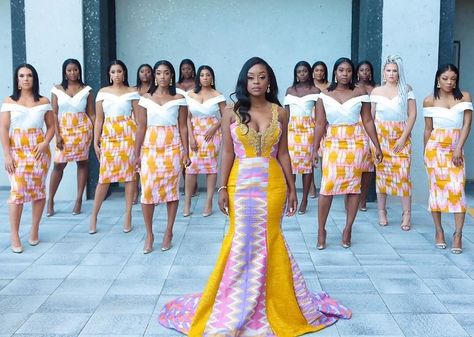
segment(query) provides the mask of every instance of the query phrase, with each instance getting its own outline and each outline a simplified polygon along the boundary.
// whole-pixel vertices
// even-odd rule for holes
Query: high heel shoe
[[[322,240],[319,235],[318,233],[317,245],[318,246],[316,246],[318,250],[324,250],[326,247],[326,239],[327,233],[325,229],[324,231],[324,235],[322,235]]]
[[[454,254],[461,254],[463,250],[461,247],[452,247],[451,249],[451,253]],[[455,237],[459,237],[462,241],[462,232],[455,231],[453,234],[453,243],[454,245],[454,241]],[[462,246],[462,242],[461,240],[461,244]]]
[[[145,246],[143,250],[144,255],[145,254],[148,254],[152,252],[153,250],[154,236],[152,236],[151,243],[151,244],[147,246],[146,243],[146,238],[145,241]]]
[[[34,240],[30,239],[31,240],[28,240],[29,245],[32,246],[37,246],[39,243],[40,242],[39,239]]]
[[[404,231],[409,231],[411,228],[411,212],[408,210],[402,212],[402,218],[401,229]]]
[[[437,242],[436,240],[435,245],[435,247],[439,249],[446,249],[447,247],[447,245],[444,239],[444,231],[438,232],[437,230],[436,234],[441,233],[443,237],[443,242]]]
[[[11,245],[11,249],[13,253],[19,254],[23,252],[23,248],[20,244],[20,246],[15,246]]]
[[[344,241],[346,240],[344,240],[346,229],[344,229],[342,234],[341,245],[343,248],[347,249],[351,247],[351,239]]]
[[[379,225],[383,227],[388,225],[387,214],[387,210],[385,209],[379,209],[378,211],[379,221]]]
[[[161,251],[163,251],[164,252],[170,250],[172,246],[171,242],[173,237],[172,233],[170,236],[169,244],[165,246],[162,242]],[[166,232],[165,235],[163,239],[163,243],[166,236]]]
[[[125,233],[130,233],[133,229],[133,228],[131,225],[129,228],[125,228],[124,226],[123,231]]]

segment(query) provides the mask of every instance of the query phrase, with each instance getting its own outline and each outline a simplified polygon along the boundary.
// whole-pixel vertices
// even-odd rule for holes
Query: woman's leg
[[[183,216],[186,217],[190,215],[191,213],[190,209],[191,205],[191,199],[194,192],[194,187],[196,183],[197,179],[197,175],[195,174],[186,174],[185,185],[185,202],[183,212]]]
[[[88,160],[83,160],[85,161],[78,161],[77,164],[77,196],[75,204],[73,211],[73,215],[79,214],[81,213],[82,203],[83,194],[87,183],[88,173]]]
[[[320,195],[318,201],[318,230],[317,249],[324,249],[326,246],[326,231],[325,227],[333,199],[333,195]]]
[[[162,251],[166,251],[170,249],[171,247],[171,243],[173,235],[173,228],[176,216],[179,203],[179,200],[174,200],[176,201],[171,201],[167,203],[167,215],[168,213],[167,222],[167,226],[164,235],[161,249]]]
[[[49,191],[49,195],[47,211],[47,216],[51,216],[54,215],[54,198],[58,188],[63,176],[63,172],[65,167],[66,167],[67,163],[54,163],[53,170],[51,174],[50,181]]]
[[[209,174],[206,176],[207,186],[207,195],[206,202],[203,214],[203,216],[207,217],[207,216],[211,215],[212,211],[213,196],[215,191],[217,179],[217,174]]]
[[[133,181],[125,182],[125,210],[124,221],[123,230],[126,234],[132,230],[132,210],[134,194],[136,189],[136,183],[133,179]]]
[[[98,183],[96,188],[94,201],[91,216],[89,228],[89,233],[94,235],[97,231],[97,217],[110,185],[109,183]]]
[[[152,252],[153,248],[154,239],[153,228],[153,216],[155,208],[155,204],[143,204],[142,202],[142,212],[144,219],[146,234],[145,243],[143,252],[146,254]]]

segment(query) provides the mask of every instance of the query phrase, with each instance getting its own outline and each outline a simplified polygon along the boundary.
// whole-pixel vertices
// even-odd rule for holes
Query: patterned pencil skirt
[[[56,148],[54,161],[57,163],[62,163],[88,160],[89,155],[89,151],[92,140],[93,127],[90,119],[85,112],[81,112],[77,113],[63,113],[59,122],[59,132],[63,139],[63,149],[62,151]]]
[[[314,148],[314,134],[315,126],[314,119],[310,116],[291,116],[288,126],[288,148],[291,160],[292,170],[293,174],[308,174],[312,172],[312,160]]]
[[[205,141],[205,135],[209,128],[218,123],[218,119],[214,117],[197,118],[193,117],[191,121],[193,128],[193,133],[197,143],[198,149],[197,151],[189,151],[191,163],[191,165],[185,169],[187,174],[217,174],[218,159],[222,138],[221,130],[218,129],[210,142]]]

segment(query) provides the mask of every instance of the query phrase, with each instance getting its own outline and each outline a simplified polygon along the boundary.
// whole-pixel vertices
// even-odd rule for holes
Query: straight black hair
[[[69,64],[73,64],[77,66],[79,71],[79,74],[78,81],[82,88],[83,87],[85,86],[84,82],[82,80],[82,68],[80,63],[78,60],[70,58],[71,59],[67,59],[63,62],[62,69],[62,79],[61,86],[65,89],[63,90],[67,90],[68,86],[68,80],[66,74],[66,69]]]
[[[457,75],[456,78],[456,85],[452,93],[455,99],[460,101],[463,97],[463,95],[459,87],[459,71],[457,67],[455,65],[451,64],[442,64],[444,65],[440,65],[437,71],[435,76],[434,87],[434,95],[435,99],[439,99],[439,92],[440,88],[437,87],[438,82],[440,77],[444,72],[448,71],[452,71]]]
[[[260,64],[266,67],[269,77],[269,90],[265,94],[266,100],[281,106],[277,96],[278,94],[278,88],[276,78],[273,70],[267,62],[261,58],[257,57],[253,57],[245,62],[239,74],[235,91],[231,96],[235,94],[237,101],[234,106],[234,110],[239,116],[242,123],[246,125],[250,122],[251,118],[250,114],[247,112],[251,109],[251,104],[247,88],[248,80],[248,72],[254,65]]]
[[[374,87],[376,86],[376,84],[374,80],[374,75],[373,66],[371,62],[367,60],[363,60],[358,63],[356,69],[356,79],[357,77],[356,84],[358,84],[359,83],[358,72],[361,66],[362,67],[364,65],[368,65],[370,69],[371,74],[370,79],[368,82],[369,84],[370,85]]]
[[[120,60],[114,60],[110,62],[107,68],[107,74],[108,78],[110,76],[109,74],[110,70],[113,65],[119,65],[121,66],[124,73],[124,82],[123,80],[124,85],[129,86],[128,79],[128,70],[125,64]],[[110,78],[109,80],[109,85],[110,87],[113,83],[110,82]]]
[[[324,75],[323,80],[324,84],[328,83],[328,69],[326,64],[322,61],[316,61],[312,66],[311,70],[311,74],[313,74],[316,67],[318,66],[322,66],[324,69]]]
[[[182,83],[184,80],[184,78],[181,70],[182,66],[187,64],[191,66],[192,67],[193,75],[195,78],[196,71],[195,66],[192,60],[188,59],[183,59],[180,64],[179,67],[179,76],[178,83]]]
[[[295,65],[294,70],[294,75],[293,84],[293,88],[296,88],[296,85],[299,83],[297,79],[297,68],[302,66],[306,68],[308,73],[308,79],[302,84],[306,84],[310,89],[313,85],[314,87],[314,82],[311,77],[312,71],[311,67],[309,63],[305,61],[300,61]]]
[[[21,95],[21,89],[19,89],[18,78],[18,74],[20,69],[22,68],[26,68],[32,71],[33,79],[33,85],[32,90],[35,102],[38,102],[42,96],[39,93],[39,81],[38,74],[36,70],[31,64],[25,63],[24,64],[20,64],[15,70],[13,76],[13,91],[11,96],[10,97],[12,100],[17,101],[20,99]]]
[[[355,68],[353,63],[350,59],[345,57],[340,57],[335,63],[333,68],[331,84],[330,85],[327,89],[328,91],[332,91],[336,89],[337,85],[337,83],[335,80],[335,74],[337,70],[338,67],[343,63],[347,63],[351,66],[352,70],[352,75],[351,79],[349,83],[349,88],[353,91],[355,87],[354,81],[355,73]]]
[[[195,86],[194,91],[196,94],[200,92],[202,87],[200,81],[200,75],[203,70],[207,70],[211,73],[212,79],[211,86],[214,90],[215,88],[215,77],[213,69],[209,66],[207,65],[203,65],[198,68],[195,78]]]
[[[164,66],[168,67],[171,73],[171,85],[169,85],[169,91],[172,96],[176,95],[176,92],[175,71],[173,66],[169,61],[165,60],[161,60],[157,62],[156,62],[153,68],[153,76],[154,78],[157,69],[160,65],[164,65]],[[158,87],[155,83],[156,82],[152,81],[150,88],[148,92],[151,96],[152,95],[154,94]]]
[[[140,72],[143,67],[145,67],[149,68],[152,73],[153,71],[151,65],[147,64],[142,64],[138,67],[137,72],[136,86],[138,90],[142,85],[142,83],[140,79]],[[152,80],[154,77],[155,76],[152,76]]]

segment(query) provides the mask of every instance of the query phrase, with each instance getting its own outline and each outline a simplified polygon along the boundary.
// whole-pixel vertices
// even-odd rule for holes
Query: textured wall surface
[[[117,56],[127,64],[134,81],[137,66],[142,63],[152,64],[161,59],[168,59],[177,68],[182,58],[191,58],[197,66],[207,64],[213,67],[216,73],[217,88],[227,96],[234,91],[238,73],[246,60],[253,56],[259,56],[267,60],[276,73],[282,99],[287,87],[292,84],[292,73],[294,65],[302,59],[312,63],[322,58],[331,68],[334,61],[341,56],[351,56],[351,0],[308,0],[289,3],[283,0],[269,1],[252,1],[248,0],[223,2],[216,0],[190,2],[182,0],[164,0],[160,1],[146,0],[136,2],[117,0],[116,4],[117,26]]]
[[[417,100],[418,114],[416,123],[412,133],[412,144],[413,153],[412,158],[411,175],[414,186],[413,196],[415,201],[419,202],[428,201],[428,181],[423,161],[423,139],[424,121],[422,113],[423,98],[432,92],[433,79],[437,68],[438,60],[438,46],[440,7],[439,0],[421,0],[417,1],[403,0],[395,1],[384,1],[382,61],[390,54],[398,54],[403,58],[407,82],[413,87]]]

